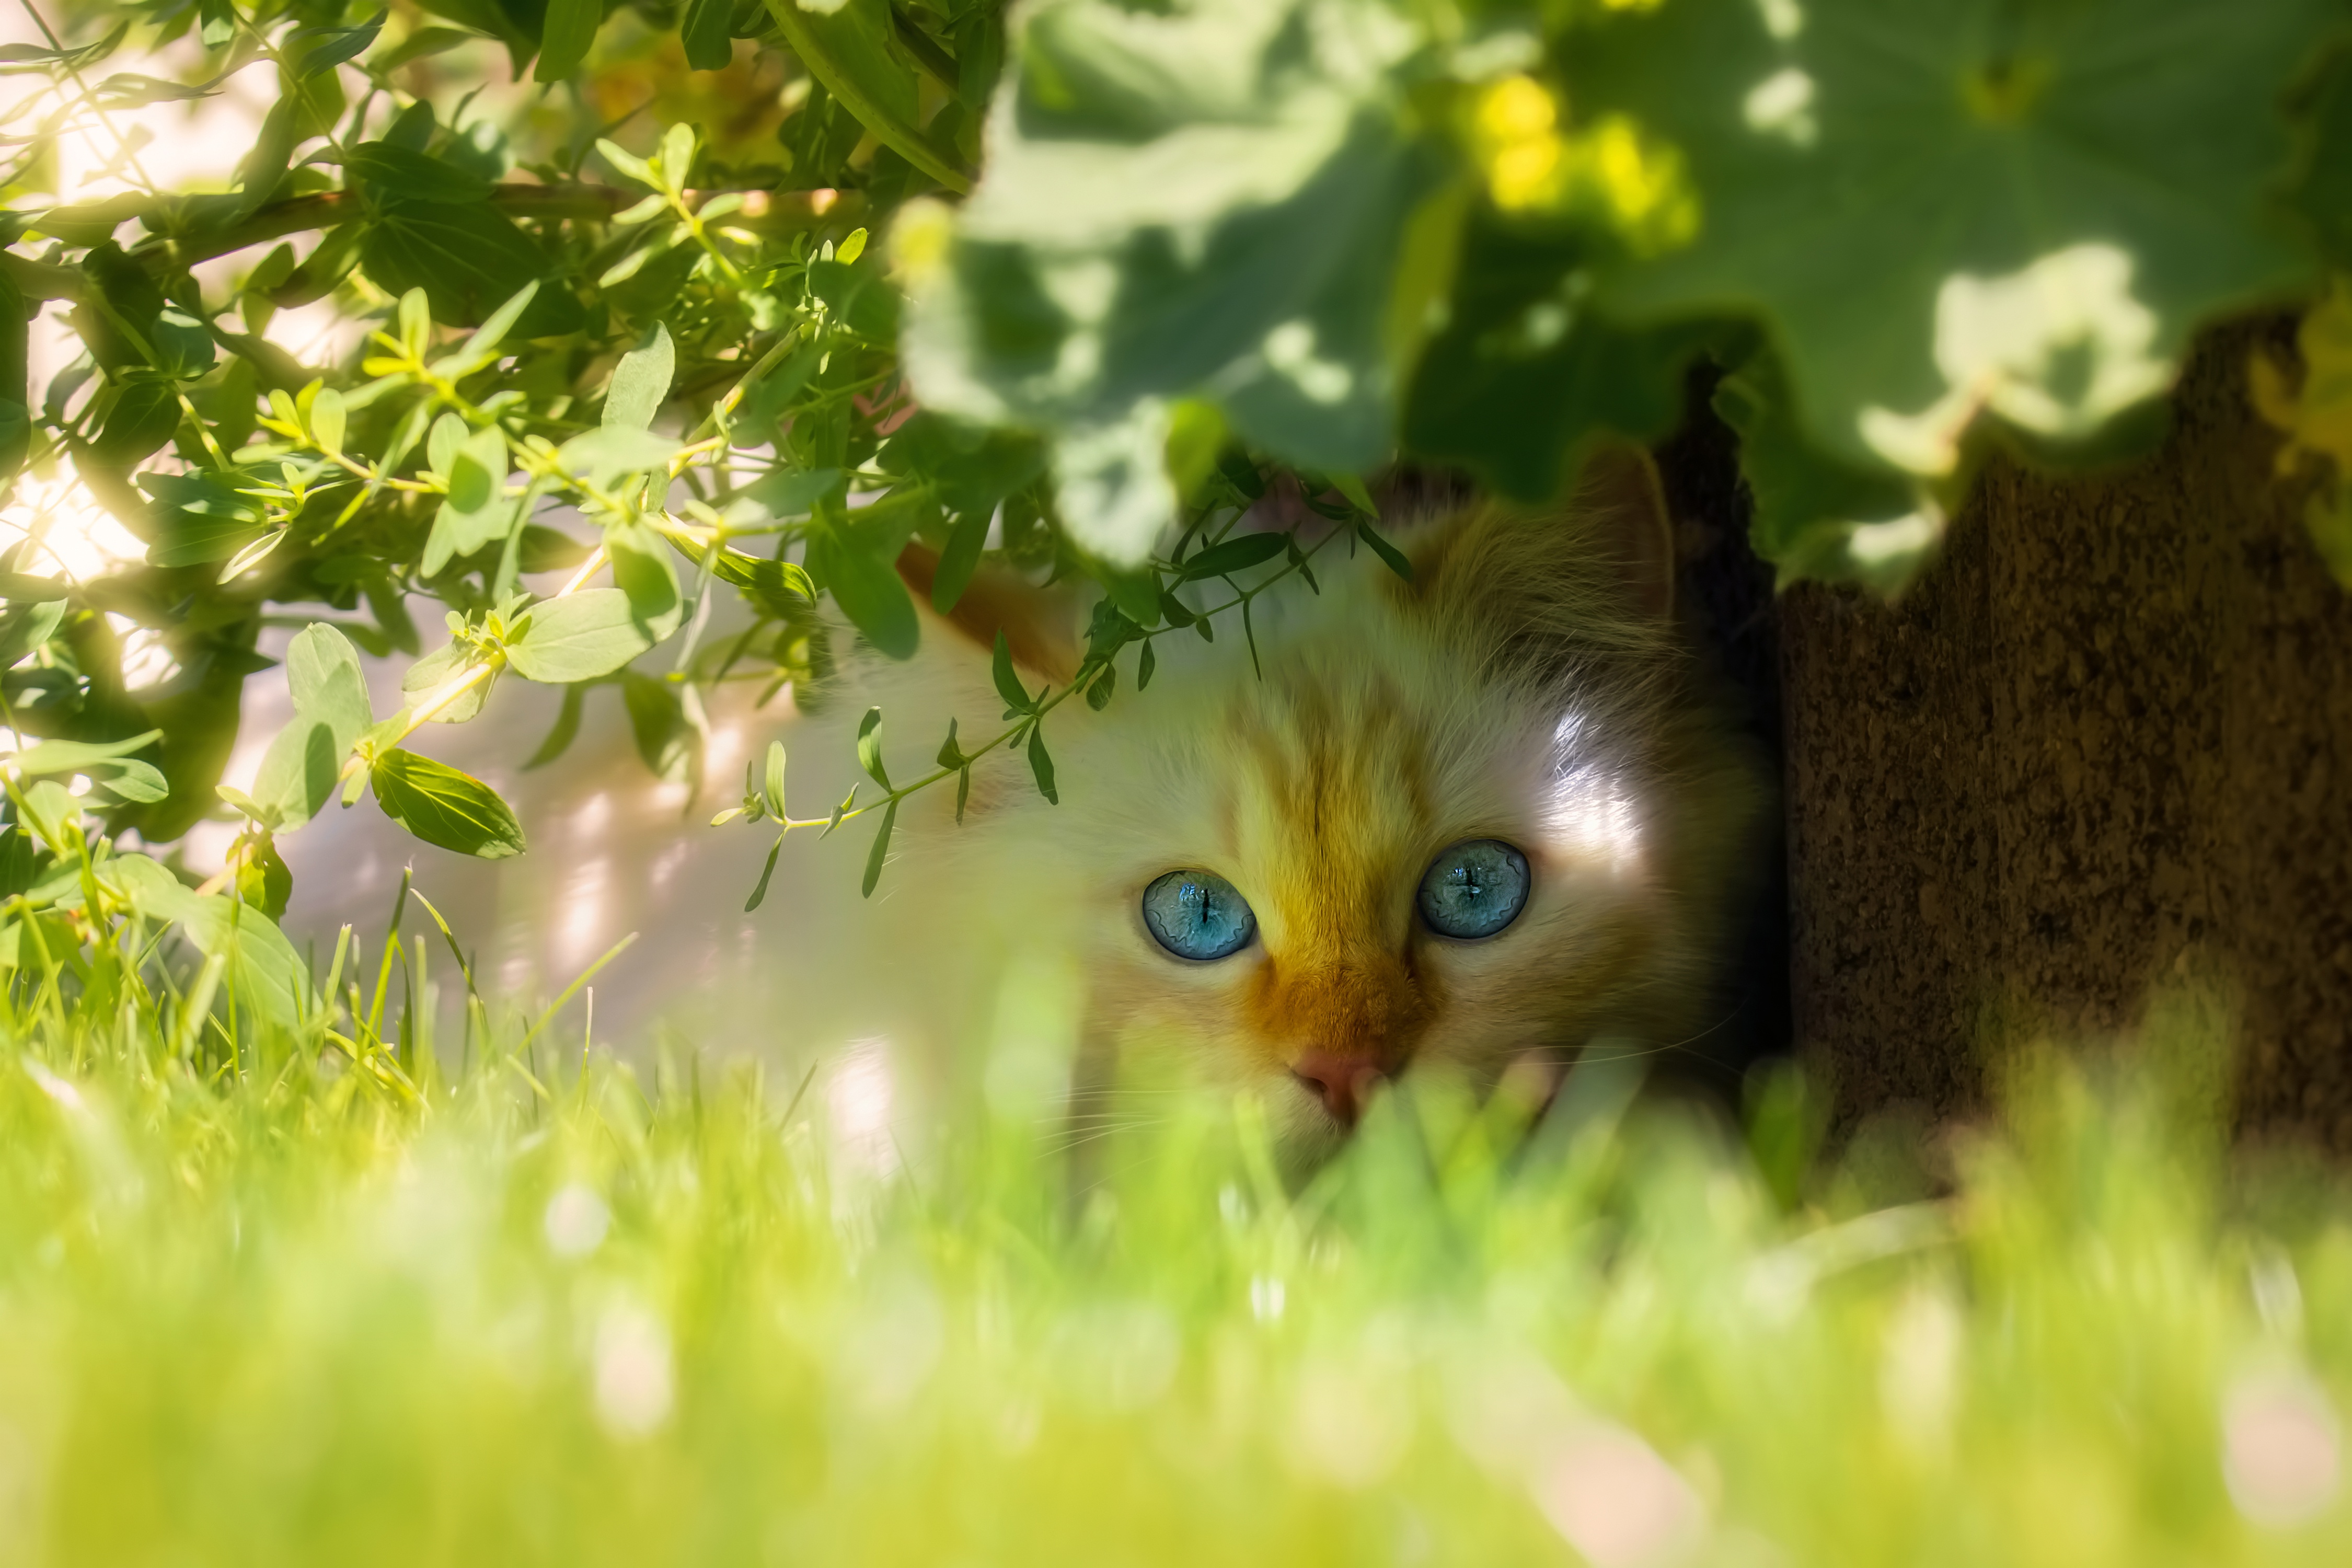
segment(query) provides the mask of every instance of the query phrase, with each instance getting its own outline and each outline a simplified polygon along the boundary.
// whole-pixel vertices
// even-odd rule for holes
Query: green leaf
[[[1107,707],[1115,693],[1117,679],[1116,667],[1107,664],[1102,667],[1101,672],[1088,687],[1086,693],[1086,699],[1090,710],[1099,711]]]
[[[321,387],[314,399],[310,410],[310,425],[313,437],[320,448],[329,454],[341,454],[347,425],[347,412],[341,394],[332,387]]]
[[[730,0],[687,0],[680,26],[680,38],[688,65],[696,70],[721,70],[730,64],[733,57],[731,24],[733,7]]]
[[[514,330],[538,297],[541,285],[535,280],[527,284],[483,321],[456,355],[438,368],[438,374],[456,379],[492,363],[509,333]]]
[[[615,584],[627,597],[640,629],[656,643],[667,639],[681,624],[686,605],[668,542],[642,522],[632,521],[608,527],[605,537]]]
[[[658,156],[658,162],[666,188],[679,191],[688,188],[698,142],[698,132],[691,122],[681,121],[672,122],[664,132]]]
[[[845,0],[835,5],[800,4],[800,0],[766,0],[768,12],[793,54],[812,76],[878,139],[928,176],[959,194],[969,187],[956,159],[934,147],[918,125],[919,105],[914,75],[901,65],[889,42],[893,26],[888,0]]]
[[[29,384],[29,317],[24,295],[12,276],[0,276],[0,483],[12,479],[21,469],[29,451],[31,430],[31,395]]]
[[[842,489],[844,476],[838,468],[828,468],[774,472],[737,492],[737,501],[756,509],[755,516],[774,520],[783,520],[807,516],[816,504]]]
[[[942,768],[961,768],[967,761],[957,742],[957,721],[950,716],[947,734],[936,755],[937,765]]]
[[[356,651],[341,632],[316,622],[291,639],[284,664],[295,716],[272,742],[257,773],[252,797],[267,826],[282,830],[310,821],[337,792],[343,763],[360,736],[375,722]]]
[[[1148,567],[1131,571],[1119,570],[1093,563],[1092,575],[1105,586],[1108,603],[1116,606],[1138,631],[1156,624],[1162,615],[1160,602],[1162,595],[1157,573]]]
[[[1222,576],[1265,563],[1285,553],[1288,537],[1286,533],[1262,532],[1238,535],[1207,548],[1184,563],[1183,575],[1187,581]]]
[[[780,832],[766,858],[761,875],[744,908],[745,914],[755,911],[764,900],[786,835]]]
[[[1058,805],[1054,766],[1042,737],[1042,724],[1032,724],[1027,749],[1027,755],[1038,790],[1050,804]]]
[[[895,341],[898,323],[898,296],[877,266],[855,267],[843,259],[819,259],[810,262],[807,272],[810,290],[824,302],[833,316],[869,342],[887,344]]]
[[[446,479],[453,471],[457,455],[471,434],[471,427],[461,415],[452,412],[443,412],[434,421],[425,438],[426,458],[430,470]]]
[[[767,751],[762,783],[762,802],[770,815],[781,821],[787,819],[785,787],[786,752],[782,742],[772,742]]]
[[[384,140],[356,144],[346,155],[343,165],[347,177],[359,184],[370,197],[378,201],[410,201],[450,205],[487,202],[491,194],[491,183],[471,171],[425,153]]]
[[[1408,583],[1415,579],[1410,561],[1396,547],[1379,533],[1366,518],[1359,518],[1354,524],[1357,534],[1400,579]],[[1205,630],[1209,622],[1204,618],[1198,623]]]
[[[235,878],[240,902],[274,921],[281,920],[290,900],[292,879],[290,868],[276,847],[273,838],[265,834],[259,841],[247,847]]]
[[[20,777],[39,777],[89,772],[93,766],[133,754],[162,739],[164,731],[156,729],[121,741],[110,742],[83,742],[65,741],[45,741],[5,758],[8,766]]]
[[[404,695],[413,700],[422,700],[451,678],[461,673],[475,662],[478,657],[471,644],[455,640],[416,661],[404,673],[402,686]],[[431,722],[463,723],[478,715],[487,700],[496,677],[481,679],[451,700],[436,714]]]
[[[615,424],[607,424],[567,440],[558,450],[558,459],[565,470],[600,488],[610,489],[627,478],[665,469],[682,444],[646,429]]]
[[[833,528],[813,531],[807,546],[809,572],[870,645],[889,658],[910,658],[919,646],[920,632],[913,603],[904,584],[890,563],[841,539]]]
[[[1473,468],[1495,487],[1525,501],[1549,501],[1559,491],[1567,458],[1585,441],[1605,431],[1646,445],[1669,435],[1682,415],[1685,366],[1713,331],[1707,321],[1675,321],[1650,330],[1626,330],[1591,309],[1587,299],[1594,283],[1585,247],[1487,216],[1471,221],[1446,323],[1424,350],[1403,410],[1404,442],[1416,453]],[[1349,500],[1367,513],[1375,510],[1360,488]]]
[[[526,843],[519,823],[503,799],[484,782],[438,761],[396,747],[379,755],[369,776],[381,809],[415,837],[437,847],[488,860],[522,854]]]
[[[610,675],[654,646],[656,641],[639,623],[626,594],[617,588],[590,589],[532,605],[521,635],[509,640],[507,650],[510,666],[526,679],[551,684],[564,684]]]
[[[177,475],[149,472],[137,475],[138,485],[155,500],[151,514],[154,538],[148,550],[149,563],[161,568],[226,561],[261,533],[261,510],[256,502],[230,489],[219,476],[200,472]]]
[[[315,622],[290,640],[285,662],[289,692],[297,711],[330,724],[341,748],[345,750],[374,721],[362,668],[352,644],[337,628]]]
[[[171,439],[182,416],[176,386],[168,382],[144,378],[124,384],[90,450],[93,460],[109,467],[126,468],[151,455]]]
[[[1718,415],[1740,436],[1740,468],[1754,504],[1749,536],[1757,554],[1774,564],[1781,585],[1801,579],[1859,580],[1888,595],[1906,584],[1931,557],[1942,536],[1942,518],[1918,484],[1877,468],[1847,462],[1808,443],[1792,406],[1777,355],[1761,351],[1718,384],[1712,402]]]
[[[84,71],[107,58],[121,46],[131,24],[127,20],[119,23],[105,35],[90,44],[71,47],[44,48],[37,45],[23,42],[0,45],[0,64],[54,66],[66,72]]]
[[[655,777],[665,782],[686,782],[699,772],[699,735],[688,716],[677,688],[667,681],[625,670],[622,682],[624,703],[639,755]]]
[[[1065,516],[1074,542],[1118,566],[1140,563],[1177,504],[1165,463],[1173,403],[1215,387],[1214,404],[1243,439],[1307,468],[1363,470],[1381,461],[1393,436],[1395,392],[1391,316],[1414,214],[1437,190],[1445,162],[1405,121],[1397,75],[1416,46],[1413,28],[1330,0],[1233,0],[1155,12],[1107,0],[1057,0],[1024,14],[1006,110],[994,120],[988,172],[958,214],[902,224],[897,244],[943,255],[912,282],[905,353],[925,407],[1051,432]]]
[[[551,271],[548,256],[509,218],[491,205],[402,199],[385,202],[360,241],[360,263],[370,279],[391,294],[422,289],[435,320],[448,325],[476,325],[527,285]],[[556,335],[577,330],[585,319],[578,301],[565,288],[541,288],[516,330],[523,339]]]
[[[147,920],[179,924],[200,952],[226,961],[224,992],[261,1017],[285,1029],[295,1027],[318,1003],[308,963],[262,910],[219,895],[200,895],[184,886],[161,863],[143,855],[129,854],[111,857],[99,869],[99,876]]]
[[[298,141],[297,119],[303,106],[294,95],[281,94],[271,103],[257,132],[253,147],[238,163],[237,174],[241,195],[237,216],[248,216],[266,202],[286,178]]]
[[[504,493],[508,479],[508,452],[504,434],[494,425],[470,433],[447,457],[448,495],[438,510],[417,568],[425,578],[436,575],[454,559],[463,559],[510,532],[517,503]],[[433,437],[440,437],[446,426],[436,425]]]
[[[991,516],[987,510],[973,510],[959,516],[945,549],[941,552],[931,585],[930,600],[935,612],[946,616],[960,601],[977,567],[990,527]]]
[[[602,0],[548,0],[540,56],[533,76],[540,82],[561,82],[575,75],[591,51],[603,19]]]
[[[871,707],[863,717],[857,731],[856,752],[861,767],[887,792],[892,789],[881,754],[879,732],[883,713],[879,707]]]
[[[798,564],[750,554],[726,547],[713,552],[690,540],[680,538],[674,542],[697,564],[706,564],[714,578],[749,592],[779,616],[798,614],[814,602],[817,592],[808,574]]]
[[[656,321],[638,348],[624,355],[614,372],[600,421],[605,428],[648,429],[668,394],[673,380],[675,352],[667,328]]]
[[[287,37],[280,52],[298,79],[317,76],[363,53],[374,42],[390,13],[381,9],[368,21],[352,26],[311,26],[297,28]]]
[[[2331,0],[2285,0],[2239,8],[2197,0],[2085,0],[2065,5],[1812,0],[1786,13],[1746,0],[1675,0],[1653,9],[1602,12],[1567,51],[1569,97],[1582,125],[1629,116],[1655,146],[1618,154],[1629,196],[1685,182],[1697,217],[1687,244],[1654,256],[1631,254],[1603,270],[1596,303],[1630,321],[1654,321],[1739,309],[1759,312],[1782,351],[1807,439],[1845,465],[1951,475],[1968,426],[1984,411],[2045,439],[2074,440],[2167,386],[2190,331],[2204,317],[2307,283],[2311,264],[2272,215],[2267,190],[2292,151],[2279,97],[2342,15]]]
[[[650,187],[659,188],[661,182],[657,171],[647,162],[634,155],[609,140],[601,138],[595,143],[597,151],[614,169],[626,178]]]
[[[61,596],[38,602],[14,604],[0,613],[0,671],[10,668],[47,643],[56,632],[68,606]]]
[[[1147,688],[1156,668],[1156,658],[1153,643],[1147,641],[1142,644],[1139,656],[1136,687],[1139,692]]]
[[[1009,709],[1018,713],[1027,714],[1035,712],[1035,702],[1016,674],[1005,634],[1001,628],[995,635],[992,661],[992,676],[996,689]]]
[[[523,766],[525,773],[558,761],[577,736],[584,705],[585,686],[576,685],[564,686],[557,720],[540,746]]]
[[[877,884],[887,856],[894,827],[898,802],[894,799],[887,805],[882,821],[870,847],[861,887],[861,897],[870,897]]]
[[[415,60],[447,52],[475,41],[476,35],[457,28],[425,26],[415,30],[389,50],[370,58],[369,68],[378,72],[389,72]]]
[[[161,771],[146,763],[132,759],[98,764],[90,773],[94,784],[120,801],[137,804],[151,804],[166,799],[170,794],[168,784]]]

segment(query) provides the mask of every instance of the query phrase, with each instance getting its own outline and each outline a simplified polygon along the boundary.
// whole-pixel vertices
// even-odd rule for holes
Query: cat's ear
[[[909,586],[925,619],[967,639],[984,652],[992,651],[998,633],[1003,633],[1014,663],[1029,674],[1059,685],[1076,674],[1081,644],[1076,597],[1064,589],[1034,585],[1012,573],[983,562],[946,616],[937,616],[931,607],[931,594],[940,562],[939,552],[919,540],[908,544],[896,562],[900,577]]]
[[[1593,545],[1613,566],[1631,605],[1643,616],[1664,621],[1671,617],[1675,608],[1676,561],[1673,528],[1658,471],[1649,454],[1640,447],[1619,439],[1595,443],[1583,457],[1573,494],[1572,507],[1588,527]]]

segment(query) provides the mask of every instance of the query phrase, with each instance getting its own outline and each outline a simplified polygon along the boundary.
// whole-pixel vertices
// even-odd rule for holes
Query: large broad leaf
[[[1470,224],[1446,325],[1429,343],[1417,368],[1402,415],[1405,444],[1421,456],[1470,467],[1498,489],[1530,501],[1549,499],[1560,486],[1566,461],[1580,441],[1604,432],[1648,444],[1669,434],[1682,413],[1684,373],[1692,355],[1718,334],[1711,322],[1685,321],[1637,331],[1621,327],[1591,308],[1592,277],[1585,247],[1555,232],[1523,229],[1493,216]]]
[[[2342,15],[2335,0],[2088,0],[2022,5],[2005,0],[1673,0],[1654,8],[1606,10],[1569,41],[1569,101],[1586,126],[1624,114],[1680,153],[1624,160],[1613,177],[1627,181],[1689,179],[1697,203],[1697,232],[1682,248],[1613,268],[1598,296],[1604,307],[1639,320],[1755,310],[1782,345],[1797,405],[1813,439],[1845,462],[1951,473],[1965,428],[1983,410],[2048,440],[2074,440],[2166,386],[2187,336],[2201,317],[2306,281],[2311,265],[2265,205],[2291,149],[2279,96]]]
[[[523,834],[510,808],[488,784],[437,761],[397,747],[378,756],[371,773],[371,782],[382,810],[413,835],[429,844],[486,859],[505,858],[525,851]]]
[[[422,287],[436,321],[455,325],[477,325],[523,288],[552,270],[548,257],[509,218],[490,205],[403,199],[385,201],[360,241],[361,263],[370,279],[394,296]],[[519,339],[554,335],[574,331],[584,319],[577,300],[562,288],[541,287],[511,334]]]
[[[1773,563],[1781,584],[1803,579],[1859,580],[1885,594],[1905,586],[1940,544],[1945,519],[1925,484],[1874,465],[1858,465],[1815,447],[1805,437],[1788,398],[1785,375],[1773,354],[1759,350],[1717,385],[1713,407],[1740,437],[1740,463],[1753,504],[1749,540],[1758,555]]]
[[[913,287],[905,354],[924,405],[995,424],[1016,424],[1054,433],[1067,527],[1078,543],[1115,564],[1141,561],[1176,501],[1162,462],[1169,402],[1205,397],[1251,442],[1306,466],[1352,470],[1376,462],[1391,441],[1396,340],[1390,329],[1412,213],[1434,179],[1433,155],[1404,131],[1400,68],[1416,47],[1412,24],[1381,0],[1214,0],[1162,13],[1097,0],[1054,0],[1027,13],[1012,83],[996,105],[989,172],[955,219],[902,228],[898,251]]]

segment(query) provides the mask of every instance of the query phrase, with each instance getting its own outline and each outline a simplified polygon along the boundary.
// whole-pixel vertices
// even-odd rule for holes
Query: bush
[[[1781,572],[1900,584],[1927,555],[1986,450],[2095,460],[2141,441],[2189,333],[2214,312],[2314,294],[2343,244],[2341,17],[2332,0],[1885,8],[1874,0],[1601,0],[1400,6],[1383,0],[1041,1],[1009,23],[993,0],[601,5],[598,0],[441,0],[426,11],[156,0],[75,11],[64,37],[0,50],[16,83],[0,319],[0,458],[28,533],[4,560],[6,721],[28,740],[9,766],[8,935],[77,888],[76,857],[161,848],[226,809],[245,825],[226,872],[201,889],[275,917],[291,889],[275,838],[363,794],[428,844],[478,856],[520,853],[528,832],[488,786],[407,749],[422,724],[470,720],[509,677],[565,686],[568,705],[535,760],[559,758],[588,688],[620,686],[651,765],[698,775],[704,691],[726,678],[818,690],[845,632],[882,658],[910,653],[920,625],[893,561],[916,539],[940,552],[930,600],[950,606],[982,559],[1094,580],[1106,597],[1072,684],[1020,696],[1002,726],[839,813],[791,818],[774,766],[731,815],[782,826],[876,815],[1001,750],[1052,782],[1045,717],[1077,690],[1101,703],[1148,678],[1153,640],[1193,621],[1187,583],[1255,594],[1299,571],[1302,545],[1210,549],[1278,470],[1297,475],[1320,530],[1383,549],[1362,475],[1395,458],[1464,466],[1507,494],[1549,496],[1590,437],[1665,433],[1694,362],[1712,361],[1756,503],[1755,542]],[[257,90],[268,110],[232,177],[180,191],[148,183],[131,116]],[[264,627],[292,623],[295,711],[249,795],[217,787]],[[2302,448],[2332,455],[2337,304],[2313,317],[2310,386],[2266,369],[2263,403]],[[61,571],[53,511],[68,492],[96,498],[141,552],[99,570]],[[308,365],[270,335],[285,310],[323,303],[368,334]],[[99,879],[89,912],[210,910],[130,872]],[[353,650],[413,658],[397,712],[370,710]],[[71,332],[77,357],[34,386],[24,321],[40,310]],[[66,135],[104,142],[110,167],[57,203]],[[420,595],[444,606],[449,639],[428,647],[408,607]],[[2329,498],[2313,514],[2324,542],[2352,515]]]

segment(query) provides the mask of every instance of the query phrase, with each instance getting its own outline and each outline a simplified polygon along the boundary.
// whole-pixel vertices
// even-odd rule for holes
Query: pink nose
[[[1343,1127],[1352,1127],[1360,1116],[1372,1090],[1386,1077],[1378,1065],[1366,1058],[1310,1050],[1292,1063],[1292,1076],[1319,1099],[1332,1118]]]

